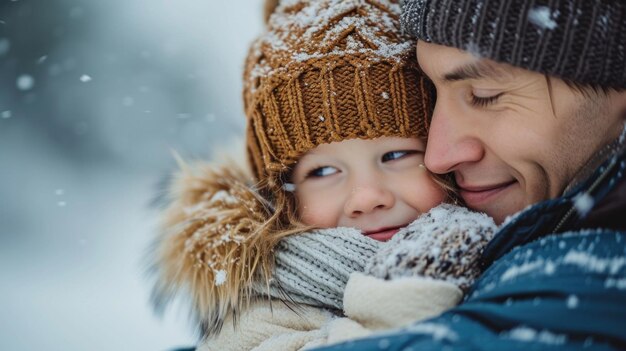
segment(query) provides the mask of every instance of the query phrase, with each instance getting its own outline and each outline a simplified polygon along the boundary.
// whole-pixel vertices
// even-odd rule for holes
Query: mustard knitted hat
[[[418,69],[415,58],[415,42],[400,33],[400,6],[396,0],[281,0],[269,18],[266,32],[252,44],[245,64],[243,97],[247,121],[247,152],[254,175],[260,180],[276,180],[276,176],[288,170],[304,153],[321,144],[350,139],[372,139],[384,136],[411,137],[426,137],[433,98],[431,85]]]

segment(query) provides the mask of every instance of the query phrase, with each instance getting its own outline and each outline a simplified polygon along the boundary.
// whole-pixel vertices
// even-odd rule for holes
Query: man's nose
[[[345,215],[351,218],[356,218],[362,215],[374,212],[374,211],[388,209],[393,207],[395,203],[395,198],[392,192],[381,182],[374,183],[361,184],[353,188],[349,197],[345,204],[344,209]]]
[[[436,104],[430,126],[424,162],[427,168],[434,173],[443,174],[459,169],[462,164],[480,161],[484,155],[484,148],[479,137],[473,133],[476,127],[472,122],[470,116],[464,116],[450,108],[445,107],[446,102],[438,100]]]

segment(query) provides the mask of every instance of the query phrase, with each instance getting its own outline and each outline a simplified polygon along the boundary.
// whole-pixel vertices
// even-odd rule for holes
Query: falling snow
[[[47,286],[50,276],[32,257],[50,256],[49,266],[64,270],[63,280],[78,285],[91,282],[103,289],[90,289],[93,300],[98,299],[98,328],[125,332],[115,315],[115,292],[124,292],[123,306],[132,312],[130,326],[148,341],[129,340],[125,344],[130,350],[159,344],[165,349],[192,339],[182,314],[166,323],[158,322],[149,309],[147,288],[148,280],[116,287],[105,284],[109,278],[132,282],[143,276],[143,262],[139,260],[155,229],[158,211],[146,205],[157,191],[155,184],[165,169],[173,168],[170,147],[188,155],[206,155],[210,149],[238,133],[245,122],[240,104],[240,93],[223,90],[224,82],[240,81],[238,70],[248,43],[262,25],[258,11],[224,2],[194,0],[175,14],[163,3],[155,4],[148,15],[133,1],[109,2],[104,9],[98,2],[80,1],[7,2],[14,5],[0,11],[0,18],[7,23],[0,34],[0,60],[3,66],[4,98],[0,107],[0,136],[5,164],[15,164],[13,173],[3,169],[1,193],[14,200],[2,202],[3,214],[15,215],[14,221],[1,219],[2,227],[10,232],[29,234],[10,238],[3,246],[21,249],[3,257],[4,273],[34,272],[33,278],[16,287],[16,295],[32,294],[34,300],[14,298],[7,313],[24,311],[25,316],[52,299],[57,311],[67,312],[63,323],[42,329],[46,318],[29,326],[43,331],[35,338],[14,338],[0,342],[2,349],[35,350],[58,339],[68,328],[93,312],[91,308],[81,308],[75,302],[85,296],[85,289],[64,289],[60,286]],[[90,349],[94,351],[110,349],[111,340],[94,336],[98,341],[76,338],[62,348],[69,350]],[[206,21],[206,13],[232,13],[236,10],[239,19],[216,25]],[[225,55],[219,65],[197,62],[209,46]],[[181,38],[179,57],[167,56],[160,45],[171,38]],[[202,70],[206,81],[191,83],[184,79],[185,70]],[[217,42],[207,37],[193,37],[199,27],[206,33],[218,31],[221,27],[223,34]],[[183,121],[174,119],[181,108],[193,112],[194,119]],[[24,180],[25,175],[34,180],[33,185],[20,190],[10,186]],[[69,18],[71,9],[74,17],[79,14],[72,4],[81,4],[83,19],[75,22]],[[17,81],[21,74],[29,75],[28,90],[22,90]],[[212,110],[219,114],[219,120],[210,125],[204,115]],[[125,95],[135,96],[133,107],[127,109],[121,104]],[[117,39],[113,42],[102,44],[102,29]],[[89,137],[77,137],[83,120],[87,124]],[[151,60],[136,56],[142,50],[153,50]],[[13,330],[18,336],[29,331],[17,324]],[[78,151],[70,159],[59,147]],[[136,89],[143,84],[152,88],[147,95]],[[230,42],[235,37],[244,38],[236,48]],[[30,238],[43,244],[27,248]],[[21,217],[37,219],[36,223],[21,222]],[[90,82],[80,81],[83,73],[93,78]],[[121,234],[129,227],[133,232],[132,238]],[[169,99],[172,89],[176,90],[177,99]],[[150,28],[146,34],[131,28]],[[101,150],[107,150],[107,157],[98,157]],[[46,38],[39,43],[28,38]],[[225,30],[224,26],[232,26],[237,31]],[[114,211],[106,204],[116,203]],[[55,192],[63,187],[62,196]]]
[[[295,184],[291,183],[287,183],[283,184],[282,188],[284,191],[291,192],[295,191]]]
[[[90,82],[92,79],[93,78],[88,75],[84,74],[80,77],[80,81],[83,82]]]
[[[528,16],[529,21],[540,28],[552,30],[556,28],[557,24],[554,20],[551,12],[549,8],[544,6],[540,6],[530,10]]]
[[[593,207],[594,205],[594,200],[590,195],[586,193],[582,193],[575,197],[574,202],[574,207],[577,211],[581,217],[582,217],[586,216]]]
[[[570,295],[567,299],[566,304],[568,308],[573,309],[579,306],[579,300],[577,296],[575,295]]]
[[[477,58],[481,58],[483,56],[481,52],[480,46],[476,43],[472,41],[470,41],[466,46],[466,51],[473,55],[473,56]]]
[[[30,75],[26,74],[25,74],[18,76],[16,83],[18,89],[24,91],[31,90],[34,86],[35,82],[34,78]]]

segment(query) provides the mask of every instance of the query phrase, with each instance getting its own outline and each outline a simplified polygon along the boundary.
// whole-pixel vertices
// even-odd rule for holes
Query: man
[[[459,306],[435,318],[398,332],[331,347],[324,350],[527,350],[626,349],[626,89],[626,3],[622,0],[418,0],[404,2],[403,17],[404,29],[418,38],[417,54],[420,67],[435,83],[437,99],[431,123],[425,161],[431,171],[442,174],[452,172],[467,206],[490,215],[503,226],[483,254],[484,272]]]

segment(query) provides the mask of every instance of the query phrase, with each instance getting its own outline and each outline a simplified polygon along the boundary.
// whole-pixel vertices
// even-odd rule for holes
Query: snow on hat
[[[486,58],[580,83],[617,88],[626,88],[626,2],[622,0],[542,0],[538,1],[524,0],[404,0],[401,25],[406,32],[424,41],[458,48]]]
[[[255,176],[261,180],[274,179],[276,175],[286,171],[306,152],[321,144],[356,138],[369,139],[385,136],[412,137],[425,137],[427,133],[427,119],[432,107],[432,89],[430,84],[418,69],[414,56],[415,41],[400,33],[400,5],[394,0],[281,0],[269,19],[266,32],[252,44],[246,62],[244,74],[244,102],[247,119],[247,141],[248,155]]]

